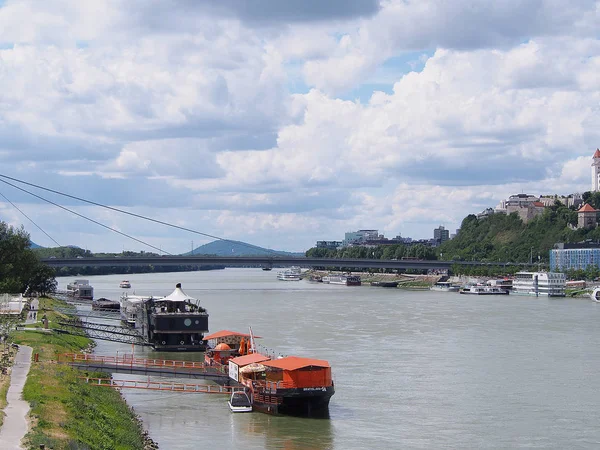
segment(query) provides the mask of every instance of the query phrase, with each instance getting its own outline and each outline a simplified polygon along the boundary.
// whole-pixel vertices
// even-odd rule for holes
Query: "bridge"
[[[195,256],[164,256],[130,257],[119,256],[111,257],[45,258],[41,261],[53,267],[62,267],[107,266],[111,267],[124,266],[146,266],[150,265],[159,266],[200,265],[249,266],[280,267],[298,266],[303,267],[348,268],[383,269],[449,269],[455,264],[466,266],[498,266],[515,265],[514,263],[500,262],[422,260],[394,260],[339,258],[334,259],[322,258],[271,256],[238,256],[234,257],[193,255]],[[528,267],[527,263],[517,265]]]

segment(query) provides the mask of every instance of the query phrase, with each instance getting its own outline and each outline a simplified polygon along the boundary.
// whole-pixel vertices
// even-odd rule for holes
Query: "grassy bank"
[[[107,388],[101,388],[86,384],[80,377],[84,376],[84,372],[57,363],[57,355],[61,353],[79,351],[89,347],[93,342],[86,337],[61,334],[48,334],[32,331],[24,331],[16,333],[15,342],[31,346],[34,354],[39,353],[39,362],[33,362],[23,392],[23,398],[31,404],[31,412],[32,422],[27,436],[28,448],[38,448],[42,444],[51,449],[143,449],[144,443],[141,428],[135,416],[117,391]],[[55,324],[58,315],[52,311],[54,306],[66,307],[65,303],[52,299],[41,299],[38,318],[46,314],[49,320],[51,329]]]

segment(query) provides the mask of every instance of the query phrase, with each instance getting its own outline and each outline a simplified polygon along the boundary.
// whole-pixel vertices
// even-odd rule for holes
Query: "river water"
[[[552,299],[515,296],[481,297],[429,291],[413,291],[365,286],[349,287],[276,280],[276,270],[230,269],[218,271],[127,275],[136,294],[168,295],[179,281],[187,294],[197,298],[208,309],[210,333],[223,329],[246,332],[250,325],[262,346],[282,354],[327,359],[331,364],[337,391],[330,402],[330,420],[270,416],[260,413],[230,414],[225,396],[210,394],[186,394],[123,390],[126,400],[143,419],[151,436],[163,450],[211,447],[222,449],[405,449],[466,448],[489,449],[528,448],[557,449],[595,449],[600,447],[600,427],[598,421],[600,358],[600,304],[584,299]],[[88,276],[98,298],[118,299],[122,290],[117,287],[125,275]],[[97,354],[131,353],[132,346],[98,340]],[[169,353],[167,359],[199,358],[201,354]],[[144,348],[135,347],[136,356],[163,355]],[[59,289],[73,279],[59,278]],[[131,375],[118,375],[125,379],[136,379]]]

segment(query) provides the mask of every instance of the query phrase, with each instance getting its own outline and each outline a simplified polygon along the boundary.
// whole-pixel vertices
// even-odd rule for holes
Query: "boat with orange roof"
[[[298,415],[316,417],[327,417],[330,399],[335,393],[330,364],[324,360],[292,356],[277,358],[257,352],[252,330],[247,334],[224,330],[204,337],[209,342],[205,356],[206,362],[211,365],[226,365],[230,379],[246,387],[246,392],[251,400],[253,410],[271,414]]]

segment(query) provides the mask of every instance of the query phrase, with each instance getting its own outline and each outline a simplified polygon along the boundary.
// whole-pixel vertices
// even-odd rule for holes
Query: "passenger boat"
[[[71,283],[67,284],[67,295],[79,299],[84,299],[93,300],[93,287],[90,285],[88,280],[82,279],[76,279]]]
[[[92,309],[98,311],[120,311],[120,303],[115,301],[110,300],[105,298],[101,298],[92,302]]]
[[[147,319],[145,316],[145,302],[153,297],[148,296],[130,295],[128,293],[124,293],[120,299],[120,315],[121,321],[130,327],[143,329],[142,328]]]
[[[493,286],[479,285],[473,286],[467,287],[459,290],[459,294],[483,295],[508,295],[510,291]]]
[[[204,351],[206,347],[203,334],[208,331],[208,313],[203,307],[199,306],[197,299],[190,297],[182,291],[180,282],[178,283],[174,291],[168,296],[160,298],[150,298],[144,302],[148,325],[147,338],[155,350],[166,351]]]
[[[294,266],[287,269],[283,271],[279,272],[278,271],[277,278],[278,280],[285,281],[300,281],[302,278],[301,268],[296,266]]]
[[[567,294],[565,293],[566,283],[566,277],[564,273],[548,272],[517,272],[513,281],[513,287],[512,294],[519,295],[558,297],[563,297]]]
[[[231,380],[246,388],[254,411],[258,411],[270,414],[298,415],[316,417],[323,417],[328,415],[329,402],[335,391],[330,368],[328,361],[294,356],[276,358],[256,352],[254,333],[246,334],[224,330],[205,337],[209,343],[205,358],[206,364],[219,366],[226,365]]]
[[[230,410],[235,413],[244,412],[252,412],[253,409],[251,401],[246,392],[242,391],[233,391],[228,403]]]
[[[444,281],[439,281],[430,287],[430,290],[434,291],[449,292],[458,292],[460,288],[459,286],[454,285],[450,282]]]
[[[333,275],[329,274],[329,284],[341,285],[352,286],[361,286],[361,280],[360,276],[350,275]]]
[[[119,287],[124,289],[128,289],[131,288],[131,284],[128,280],[124,280],[120,283]]]

